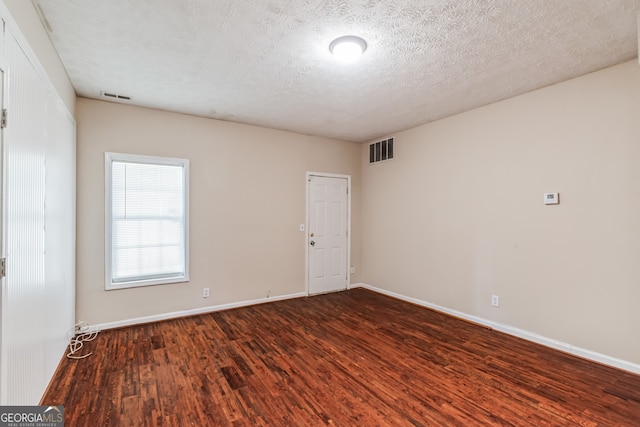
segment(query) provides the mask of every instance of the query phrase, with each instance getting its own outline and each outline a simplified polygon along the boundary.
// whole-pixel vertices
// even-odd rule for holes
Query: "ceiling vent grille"
[[[100,92],[101,96],[107,98],[114,100],[125,101],[129,101],[132,99],[128,96],[120,95],[108,92]]]
[[[390,160],[394,158],[394,137],[373,143],[369,144],[369,164]]]

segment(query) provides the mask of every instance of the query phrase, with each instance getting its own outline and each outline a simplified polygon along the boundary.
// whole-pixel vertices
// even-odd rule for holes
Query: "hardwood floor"
[[[449,426],[502,425],[525,426],[640,426],[640,377],[556,351],[360,288],[345,292],[284,301],[103,332],[87,348],[95,353],[85,360],[63,360],[42,403],[49,405],[64,404],[66,426]]]

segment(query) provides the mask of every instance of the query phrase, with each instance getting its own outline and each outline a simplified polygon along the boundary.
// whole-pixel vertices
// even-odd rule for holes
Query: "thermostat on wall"
[[[559,193],[545,193],[544,196],[544,201],[545,205],[554,205],[559,204]]]

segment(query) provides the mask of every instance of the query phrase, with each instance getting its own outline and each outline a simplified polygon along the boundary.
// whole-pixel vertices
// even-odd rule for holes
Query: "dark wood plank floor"
[[[522,426],[640,426],[640,376],[597,364],[359,288],[346,292],[279,302],[103,332],[87,348],[95,353],[84,361],[63,360],[42,403],[65,406],[66,426],[81,426],[445,426],[505,425]]]

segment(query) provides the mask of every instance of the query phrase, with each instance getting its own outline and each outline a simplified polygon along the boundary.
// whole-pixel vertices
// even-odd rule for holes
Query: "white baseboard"
[[[159,314],[99,324],[91,326],[97,330],[103,330],[123,327],[177,318],[190,316],[236,308],[266,303],[270,302],[297,298],[307,296],[306,292],[271,297],[218,305],[180,311]]]
[[[421,300],[392,292],[363,283],[358,283],[350,286],[349,288],[360,287],[418,305],[425,307],[459,318],[488,327],[495,330],[571,354],[606,365],[617,368],[637,374],[640,374],[640,365],[634,363],[609,356],[546,337],[524,330],[454,310]]]

